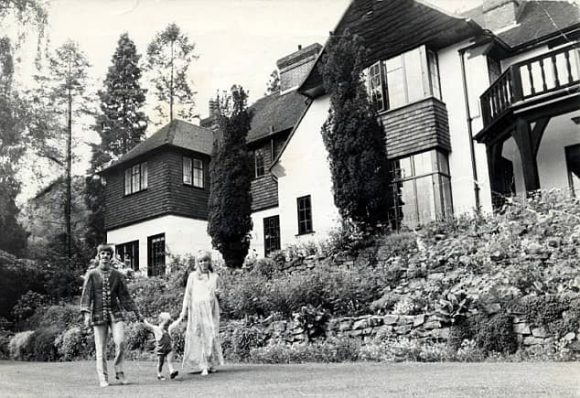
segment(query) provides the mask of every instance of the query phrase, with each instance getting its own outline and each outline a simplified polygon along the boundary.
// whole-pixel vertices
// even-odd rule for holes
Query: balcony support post
[[[526,191],[528,193],[538,190],[540,188],[538,168],[536,158],[537,149],[539,146],[539,141],[533,137],[529,122],[526,120],[521,118],[517,118],[512,134],[519,150],[522,165],[524,180]]]
[[[493,208],[496,209],[500,208],[503,204],[505,200],[505,193],[502,188],[505,184],[502,180],[503,175],[500,171],[501,159],[504,141],[496,141],[498,142],[487,143],[486,148],[490,188]]]

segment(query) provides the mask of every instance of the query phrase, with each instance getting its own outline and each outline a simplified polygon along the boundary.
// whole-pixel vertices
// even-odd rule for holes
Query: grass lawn
[[[47,363],[0,361],[0,397],[89,397],[96,396],[143,397],[379,397],[544,397],[580,397],[580,363],[400,363],[396,364],[360,363],[280,365],[226,365],[216,373],[203,378],[200,374],[180,374],[175,380],[157,381],[154,362],[127,362],[126,369],[131,384],[124,386],[113,384],[107,388],[98,387],[94,361]],[[110,370],[113,364],[109,361]]]

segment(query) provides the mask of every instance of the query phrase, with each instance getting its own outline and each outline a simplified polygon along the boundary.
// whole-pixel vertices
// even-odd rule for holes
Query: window
[[[147,276],[156,276],[165,274],[165,234],[159,234],[152,236],[148,237],[148,261]]]
[[[447,156],[441,152],[433,150],[397,160],[391,163],[391,170],[393,181],[394,206],[391,212],[391,220],[397,230],[403,225],[413,228],[434,220],[446,218],[452,214],[452,202],[449,170]]]
[[[311,196],[310,195],[297,198],[298,224],[298,233],[299,235],[308,233],[313,232],[312,218],[311,205]]]
[[[204,187],[204,174],[203,161],[197,158],[183,157],[183,183],[187,185],[191,185],[195,187],[202,188]]]
[[[136,271],[139,270],[139,240],[121,244],[116,246],[116,251],[122,262],[127,266]]]
[[[441,93],[437,54],[424,46],[420,47],[384,61],[377,62],[364,71],[370,99],[376,104],[378,110],[394,109],[431,96],[441,100]]]
[[[148,171],[147,162],[142,162],[144,163],[137,164],[125,170],[125,195],[129,195],[143,190],[147,189],[148,185]]]
[[[369,68],[368,73],[368,81],[369,95],[370,99],[375,105],[377,110],[380,111],[387,109],[388,107],[386,103],[386,94],[385,96],[386,88],[384,65],[384,62],[377,62]]]
[[[569,146],[565,148],[565,153],[568,176],[570,190],[576,197],[580,196],[580,145],[575,145],[573,146]]]
[[[265,173],[264,156],[263,151],[259,149],[254,152],[255,166],[255,177],[259,177],[264,175]]]
[[[271,216],[263,219],[264,227],[264,236],[265,256],[274,251],[280,250],[281,246],[280,239],[280,227],[279,216]]]

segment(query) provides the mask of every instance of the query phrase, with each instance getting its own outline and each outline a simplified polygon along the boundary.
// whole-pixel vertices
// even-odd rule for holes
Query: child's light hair
[[[213,272],[213,270],[212,257],[210,252],[206,250],[199,250],[196,257],[196,268],[198,267],[199,263],[200,260],[204,259],[208,259],[209,261],[208,269],[212,272]]]
[[[159,314],[159,321],[162,322],[166,322],[171,320],[171,316],[169,312],[163,312]]]

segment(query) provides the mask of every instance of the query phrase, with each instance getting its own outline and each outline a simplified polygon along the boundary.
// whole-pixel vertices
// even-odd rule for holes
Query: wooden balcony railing
[[[580,54],[579,43],[571,45],[524,61],[510,66],[480,97],[484,126],[488,125],[519,101],[526,100],[543,95],[552,93],[580,83]]]

